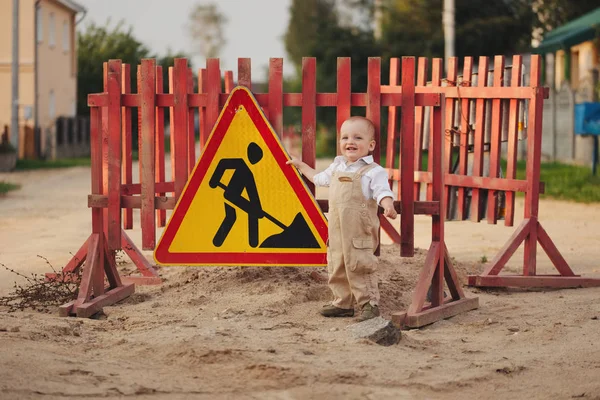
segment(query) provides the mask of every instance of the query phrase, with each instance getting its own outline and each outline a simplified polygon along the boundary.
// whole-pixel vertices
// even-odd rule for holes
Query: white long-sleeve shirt
[[[388,175],[385,169],[379,165],[377,165],[366,172],[361,179],[361,187],[365,199],[375,199],[379,205],[383,198],[388,197],[394,199],[394,195],[389,186],[388,179]],[[347,166],[347,159],[343,156],[337,156],[327,169],[313,176],[313,183],[317,186],[330,186],[332,176],[335,171],[348,172],[356,172],[365,165],[374,163],[374,158],[370,155],[364,157]]]

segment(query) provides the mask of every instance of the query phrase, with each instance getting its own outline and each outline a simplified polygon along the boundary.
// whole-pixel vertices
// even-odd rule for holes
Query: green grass
[[[43,169],[66,168],[80,166],[91,166],[91,161],[89,157],[82,157],[80,158],[69,158],[44,161],[46,160],[27,160],[23,159],[17,161],[16,170],[26,170]]]
[[[20,188],[20,185],[2,181],[0,181],[0,195],[8,193],[9,191],[16,190]]]

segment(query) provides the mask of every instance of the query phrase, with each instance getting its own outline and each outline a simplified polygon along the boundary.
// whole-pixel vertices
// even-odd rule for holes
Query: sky
[[[266,76],[266,70],[270,57],[284,57],[284,75],[289,76],[293,73],[293,66],[287,62],[283,39],[289,20],[289,8],[292,0],[216,0],[215,3],[228,20],[225,26],[225,37],[227,42],[221,53],[221,70],[233,70],[237,78],[237,57],[250,57],[252,61],[252,79],[263,80]],[[192,56],[191,40],[187,34],[186,27],[191,9],[197,4],[210,4],[208,0],[75,0],[88,10],[77,29],[83,29],[91,22],[104,26],[109,18],[113,25],[122,20],[133,29],[134,36],[153,52],[163,56],[170,47],[174,52],[183,51]],[[204,58],[194,55],[191,60],[195,69],[205,66]]]

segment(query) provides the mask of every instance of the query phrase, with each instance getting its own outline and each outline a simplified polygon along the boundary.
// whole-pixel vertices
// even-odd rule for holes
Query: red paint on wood
[[[174,145],[171,149],[172,154],[174,154],[174,169],[175,197],[179,198],[187,181],[188,173],[188,112],[187,97],[188,85],[187,87],[188,74],[187,59],[175,59],[173,71],[173,90],[175,98],[175,104],[173,108],[173,116],[174,120],[172,133]]]
[[[472,176],[483,176],[483,147],[485,136],[485,122],[486,118],[485,107],[485,99],[476,99],[476,106],[475,127],[474,138],[473,165]],[[481,221],[480,202],[480,190],[474,187],[471,192],[471,220],[477,222]],[[488,67],[488,57],[483,56],[479,58],[478,75],[478,88],[482,88],[487,85]]]
[[[336,134],[336,154],[340,155],[339,143],[342,123],[351,116],[351,58],[347,57],[337,57],[337,93]]]
[[[210,132],[207,127],[206,116],[206,104],[199,106],[199,117],[200,139],[200,146],[201,152],[203,151]],[[207,73],[206,69],[199,69],[198,92],[201,93],[205,93],[207,85]]]
[[[132,177],[132,126],[131,109],[128,107],[122,107],[121,117],[122,145],[122,162],[122,175],[123,183],[128,184],[133,182]],[[131,84],[130,65],[126,64],[122,64],[122,85],[121,90],[122,94],[131,94]],[[124,208],[123,211],[123,225],[124,229],[133,229],[133,214],[131,209]]]
[[[386,152],[386,168],[395,168],[396,153],[400,154],[396,147],[396,133],[398,129],[397,119],[398,109],[394,106],[390,106],[388,109],[388,118]],[[390,86],[397,86],[399,82],[399,58],[391,58],[390,63],[389,82]],[[394,187],[394,179],[389,179],[390,187]],[[398,190],[400,186],[398,183]]]
[[[196,162],[195,147],[195,139],[196,135],[195,130],[195,110],[188,105],[188,128],[187,143],[188,155],[187,162],[188,160],[187,171],[188,171],[187,175],[188,179],[194,167]],[[192,68],[188,68],[187,83],[187,93],[191,95],[194,91],[193,73],[191,69]]]
[[[472,131],[469,123],[470,109],[471,104],[469,100],[459,98],[460,104],[460,117],[459,157],[458,174],[462,176],[467,176],[468,166],[468,153],[469,141],[472,136]],[[463,73],[462,82],[457,87],[457,93],[463,93],[465,87],[472,86],[472,68],[473,66],[471,57],[465,57],[463,69]],[[457,193],[457,220],[466,220],[466,191],[460,186]]]
[[[207,82],[206,91],[207,95],[206,118],[206,129],[209,134],[211,133],[219,115],[219,95],[221,92],[221,79],[219,63],[219,59],[212,58],[207,60]]]
[[[114,251],[120,249],[121,221],[120,191],[121,183],[121,158],[122,154],[121,143],[121,106],[120,102],[121,96],[121,69],[122,65],[120,60],[110,60],[108,66],[108,82],[107,89],[109,101],[107,109],[108,117],[108,129],[107,170],[108,174],[104,177],[106,181],[105,189],[109,197],[107,237],[109,250]]]
[[[138,82],[138,92],[142,99],[140,108],[141,120],[141,139],[139,159],[140,178],[141,188],[141,213],[142,247],[145,250],[153,250],[155,246],[155,228],[154,207],[155,185],[155,160],[156,156],[155,151],[156,110],[155,103],[156,79],[156,68],[154,59],[143,59],[141,65],[141,78]]]
[[[415,171],[420,171],[422,168],[422,162],[423,148],[425,107],[420,105],[415,107],[414,156],[414,167]],[[420,56],[418,60],[417,81],[417,91],[419,87],[423,87],[427,84],[428,72],[428,59]],[[420,198],[421,183],[414,183],[414,196],[415,200],[419,200]]]
[[[444,155],[443,158],[443,169],[445,176],[450,173],[452,173],[454,141],[454,117],[456,110],[457,100],[446,98],[445,111],[445,128],[443,134]],[[447,74],[446,83],[448,87],[452,86],[456,86],[458,75],[458,60],[455,56],[448,60]],[[446,215],[448,215],[449,209],[451,188],[446,182],[446,186],[444,189],[444,200],[446,207]]]
[[[238,58],[238,85],[246,87],[252,91],[251,82],[251,58]]]
[[[414,114],[415,66],[415,61],[414,57],[402,57],[402,114],[401,121],[402,125],[401,150],[402,156],[400,165],[401,175],[401,182],[412,183],[414,174]],[[411,184],[403,184],[401,195],[402,206],[403,212],[400,217],[401,251],[401,256],[412,257],[414,253],[414,186]]]
[[[381,103],[380,99],[381,75],[381,58],[377,57],[369,57],[368,62],[367,98],[366,117],[372,122],[375,127],[374,137],[376,141],[376,144],[372,154],[376,163],[380,163],[381,143],[381,134],[380,130],[381,124]]]
[[[315,168],[316,152],[316,95],[317,91],[316,84],[316,59],[313,57],[304,57],[302,61],[302,160],[311,167]],[[308,187],[314,196],[315,190],[314,183],[306,181]]]
[[[511,179],[516,179],[518,140],[518,123],[519,101],[516,99],[511,99],[509,105],[508,135],[507,152],[507,161],[506,178]],[[515,193],[507,190],[505,200],[506,207],[505,212],[505,226],[513,226],[514,222],[515,206]],[[522,60],[522,56],[516,55],[513,57],[511,73],[511,87],[516,87],[521,86]]]
[[[491,131],[490,154],[490,165],[489,176],[493,178],[499,177],[500,170],[501,148],[502,103],[502,99],[492,99]],[[498,192],[493,190],[488,191],[487,212],[487,221],[491,224],[496,224],[498,215]],[[504,79],[504,56],[496,56],[494,60],[494,66],[493,83],[494,87],[501,87]]]
[[[156,106],[155,115],[155,127],[156,131],[155,140],[155,183],[160,183],[165,182],[165,157],[164,134],[164,108]],[[163,74],[162,66],[156,66],[156,93],[163,93],[164,89]],[[164,227],[166,224],[166,210],[157,210],[156,213],[157,218],[156,222],[159,227]],[[158,192],[159,196],[165,196],[166,192]],[[154,185],[156,190],[158,185]]]
[[[227,70],[228,71],[224,71],[225,95],[226,94],[230,94],[234,87],[233,71]]]
[[[279,138],[281,139],[283,134],[283,58],[271,58],[269,68],[268,88],[269,94],[268,118],[271,125]]]

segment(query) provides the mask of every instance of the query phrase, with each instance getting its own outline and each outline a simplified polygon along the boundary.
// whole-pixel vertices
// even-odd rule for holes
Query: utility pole
[[[448,62],[450,58],[455,56],[455,0],[444,0],[443,13],[442,19],[444,31],[445,46],[444,47],[445,65],[447,69]]]
[[[12,144],[18,152],[19,140],[18,115],[19,111],[19,0],[13,0],[13,11],[12,34],[12,87],[11,120],[11,129],[10,131]]]

